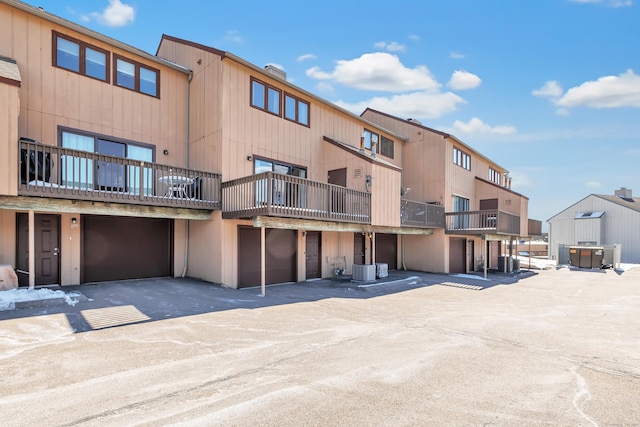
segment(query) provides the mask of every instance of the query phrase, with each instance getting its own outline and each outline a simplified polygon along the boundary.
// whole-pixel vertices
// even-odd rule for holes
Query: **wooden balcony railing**
[[[369,224],[371,217],[371,197],[369,193],[353,190],[339,186],[271,172],[266,172],[245,177],[222,183],[222,218],[249,218],[262,215],[267,216],[284,217],[343,222]]]
[[[401,200],[401,222],[402,226],[428,228],[445,228],[445,216],[444,207],[440,205],[405,200]]]
[[[221,176],[217,174],[142,161],[59,147],[21,140],[19,144],[20,152],[19,182],[18,194],[22,196],[46,197],[63,199],[100,201],[118,203],[215,210],[221,208]]]
[[[448,212],[445,214],[446,218],[446,232],[453,234],[495,234],[516,235],[520,235],[520,217],[497,209],[490,210],[457,212]]]

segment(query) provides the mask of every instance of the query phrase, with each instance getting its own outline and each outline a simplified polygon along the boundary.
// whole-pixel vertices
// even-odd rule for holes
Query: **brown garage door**
[[[173,276],[172,266],[173,264],[172,247],[173,223],[170,219],[97,216],[82,216],[82,261],[81,280],[84,284],[88,282]]]
[[[297,277],[296,261],[297,257],[297,230],[265,229],[266,239],[266,255],[265,259],[266,265],[266,284],[272,284],[296,281]],[[238,230],[238,287],[260,286],[261,282],[260,277],[260,229],[240,226]]]
[[[375,238],[375,243],[376,255],[375,259],[376,263],[384,263],[388,264],[388,269],[393,270],[397,269],[397,235],[391,234],[376,233]]]

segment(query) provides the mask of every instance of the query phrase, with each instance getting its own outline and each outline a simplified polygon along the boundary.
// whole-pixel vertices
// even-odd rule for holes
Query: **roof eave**
[[[48,12],[41,8],[37,8],[17,0],[0,0],[0,2],[20,10],[48,21],[101,41],[108,44],[119,48],[125,51],[146,59],[153,62],[179,71],[187,75],[191,74],[191,70],[187,68],[155,56],[142,50],[112,38]]]

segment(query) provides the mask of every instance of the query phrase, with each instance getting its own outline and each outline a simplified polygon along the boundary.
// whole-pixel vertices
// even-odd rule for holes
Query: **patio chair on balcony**
[[[202,181],[201,177],[197,176],[193,179],[191,184],[188,185],[185,192],[186,192],[187,197],[193,199],[202,200],[202,191],[201,189]]]
[[[50,153],[39,149],[33,150],[21,149],[20,169],[21,167],[20,175],[22,185],[33,181],[37,181],[46,183],[50,182],[51,170],[53,166],[53,161],[51,160]],[[22,137],[19,141],[24,142],[34,143],[41,147],[45,147],[39,142],[29,138]]]

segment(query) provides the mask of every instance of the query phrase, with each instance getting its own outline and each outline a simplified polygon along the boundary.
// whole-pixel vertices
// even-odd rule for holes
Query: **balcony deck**
[[[221,175],[212,173],[124,158],[115,157],[21,140],[19,144],[20,148],[20,161],[18,187],[18,195],[22,196],[144,205],[212,210],[221,210]]]
[[[440,205],[418,202],[407,200],[401,200],[401,226],[406,227],[431,228],[445,228],[445,216],[444,207]]]
[[[448,212],[445,214],[446,218],[446,233],[451,234],[457,234],[478,235],[483,234],[520,235],[520,217],[516,215],[496,209],[491,210],[456,212]]]
[[[222,218],[227,219],[244,219],[259,216],[267,216],[365,224],[371,224],[371,197],[369,193],[353,190],[339,186],[272,172],[265,172],[222,183]]]

